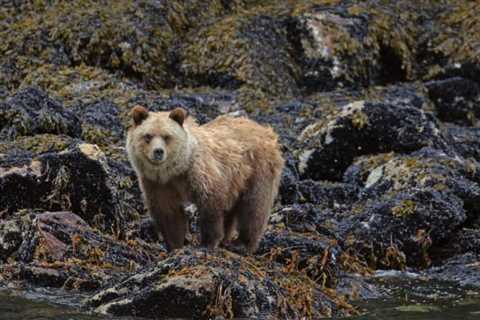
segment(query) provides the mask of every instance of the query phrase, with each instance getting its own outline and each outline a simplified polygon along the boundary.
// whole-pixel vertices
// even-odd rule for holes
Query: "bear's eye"
[[[163,138],[166,143],[167,143],[171,140],[171,136],[169,135],[164,135]]]
[[[150,134],[145,134],[143,137],[144,141],[147,143],[149,143],[153,138],[154,137]]]

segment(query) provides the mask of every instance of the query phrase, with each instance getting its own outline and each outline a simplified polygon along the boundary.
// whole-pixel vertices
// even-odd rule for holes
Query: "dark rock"
[[[234,93],[227,91],[214,91],[209,93],[187,94],[174,94],[168,97],[155,94],[140,94],[131,99],[129,103],[132,107],[136,104],[142,105],[155,112],[160,111],[169,111],[177,107],[182,107],[201,124],[208,122],[223,114],[234,114],[237,112],[241,111],[236,95]]]
[[[147,217],[142,219],[135,225],[139,227],[137,228],[139,229],[132,229],[130,226],[129,235],[132,239],[138,238],[136,239],[141,239],[149,243],[161,242],[152,220],[150,217]]]
[[[454,282],[457,287],[459,285],[464,287],[477,289],[480,285],[480,272],[478,272],[480,264],[480,255],[472,253],[467,253],[467,254],[456,256],[449,259],[440,266],[431,268],[423,272],[424,275],[431,279],[439,280],[443,281]]]
[[[369,68],[362,63],[367,60],[375,60],[374,51],[365,49],[359,51],[358,56],[352,56],[347,53],[337,49],[336,38],[344,37],[346,46],[361,46],[365,41],[368,31],[368,21],[365,15],[353,16],[349,14],[347,6],[340,5],[333,7],[316,7],[292,19],[288,30],[290,38],[298,53],[295,57],[301,69],[302,78],[300,83],[307,91],[327,91],[339,87],[356,84],[366,85],[372,79],[368,78],[372,73],[373,69],[361,74],[352,71],[354,65]]]
[[[341,273],[339,277],[339,281],[337,285],[336,290],[339,294],[344,295],[348,300],[353,301],[366,301],[384,298],[388,295],[384,291],[374,284],[369,282],[368,280],[361,276],[354,274]]]
[[[51,98],[45,93],[37,88],[31,87],[22,90],[2,103],[0,103],[0,137],[4,139],[13,139],[18,136],[30,136],[43,133],[62,134],[68,135],[72,137],[80,137],[82,131],[79,120],[73,112],[64,108],[61,104]]]
[[[340,254],[340,249],[336,242],[330,238],[323,236],[313,235],[309,235],[293,232],[283,231],[281,232],[267,232],[261,242],[257,254],[264,255],[269,254],[269,258],[288,267],[295,267],[304,272],[315,281],[321,281],[322,284],[330,288],[335,288],[338,280],[337,278],[338,268],[336,261]]]
[[[57,153],[46,153],[34,159],[27,164],[14,165],[10,163],[2,164],[0,178],[0,200],[8,214],[24,208],[51,210],[71,210],[82,217],[91,224],[109,232],[124,232],[125,222],[124,214],[128,211],[120,200],[122,193],[117,186],[117,179],[123,178],[111,176],[105,155],[96,145],[84,144],[78,144],[68,150]]]
[[[124,133],[125,129],[120,118],[119,107],[115,104],[109,101],[100,101],[85,105],[79,105],[72,109],[80,119],[82,128],[82,139],[87,142],[102,145],[124,142]]]
[[[295,161],[294,162],[293,157],[288,157],[287,155],[286,159],[286,163],[283,171],[280,185],[279,189],[279,193],[280,199],[282,204],[290,204],[298,202],[300,198],[300,192],[299,194],[298,184],[299,176]]]
[[[472,125],[476,123],[476,118],[480,116],[480,85],[471,80],[457,77],[443,80],[432,81],[427,83],[428,93],[435,106],[439,119],[446,122],[450,122],[462,125]]]
[[[363,187],[369,176],[372,170],[384,164],[390,160],[395,156],[394,151],[389,153],[382,153],[374,155],[368,155],[357,157],[352,164],[346,170],[343,177],[343,182]]]
[[[315,205],[308,203],[296,204],[285,206],[276,213],[281,219],[286,228],[295,232],[304,233],[312,233],[327,236],[333,239],[339,239],[343,233],[342,230],[351,226],[351,224],[347,222],[344,226],[343,220],[349,216],[350,209],[341,206],[337,208],[328,208],[328,205]]]
[[[315,316],[338,314],[332,307],[330,298],[314,287],[301,280],[300,286],[272,276],[279,271],[275,271],[254,266],[248,259],[231,253],[220,251],[213,255],[200,251],[192,251],[185,249],[144,271],[124,280],[120,283],[101,291],[86,302],[98,312],[119,315],[131,315],[158,318],[184,317],[197,319],[202,317],[269,318],[275,315],[297,318],[306,311],[298,309],[306,299],[313,298],[311,311]],[[284,310],[281,302],[284,297],[288,299],[290,307]],[[290,295],[298,290],[298,294]]]
[[[21,222],[15,218],[11,220],[0,220],[0,260],[4,261],[14,252],[18,249],[22,242],[22,233]]]
[[[6,221],[19,221],[22,230],[20,242],[16,249],[9,252],[10,262],[17,261],[9,266],[13,270],[11,277],[29,282],[35,285],[53,287],[63,287],[70,289],[90,290],[95,289],[115,275],[119,271],[127,273],[147,264],[154,260],[156,255],[160,253],[158,249],[146,246],[136,241],[124,242],[105,235],[93,229],[83,220],[78,216],[70,212],[46,212],[44,213],[21,215],[14,220]]]
[[[446,196],[435,190],[425,189],[421,191],[412,191],[408,194],[399,194],[393,198],[380,199],[365,207],[362,213],[354,218],[353,229],[349,235],[360,241],[364,241],[368,246],[371,242],[376,255],[381,258],[378,262],[378,267],[391,268],[402,268],[408,265],[416,265],[429,264],[428,251],[432,245],[437,245],[449,238],[455,228],[459,227],[466,219],[461,200],[451,196]]]
[[[357,200],[359,191],[357,186],[343,183],[337,183],[308,180],[304,180],[299,183],[299,190],[306,202],[318,205],[322,205],[322,207],[337,208],[343,205],[352,203]]]
[[[464,159],[458,157],[452,158],[445,153],[435,149],[425,148],[406,156],[402,156],[394,157],[386,163],[373,168],[365,182],[365,188],[362,196],[366,197],[377,196],[386,193],[388,196],[394,192],[403,192],[407,193],[418,190],[432,188],[445,195],[450,196],[450,194],[462,200],[467,214],[470,219],[477,217],[478,207],[477,203],[480,192],[479,181],[479,176],[475,167],[472,168],[472,163]]]
[[[62,287],[67,279],[68,275],[64,272],[56,269],[32,266],[26,266],[22,268],[20,278],[25,280],[32,284],[45,287]]]
[[[480,230],[477,225],[469,227],[465,227],[455,232],[455,234],[450,237],[439,246],[431,249],[431,254],[434,264],[442,264],[442,262],[449,258],[457,255],[461,255],[467,253],[480,254]]]
[[[476,179],[468,172],[463,160],[448,157],[445,153],[429,149],[425,149],[407,156],[394,157],[379,165],[371,167],[371,171],[364,183],[365,188],[360,195],[361,200],[353,205],[356,214],[351,219],[353,226],[344,237],[351,236],[366,244],[371,243],[378,256],[383,260],[378,262],[385,267],[393,267],[389,261],[384,259],[390,251],[403,256],[401,264],[418,265],[430,265],[429,251],[442,245],[454,235],[457,229],[469,221],[478,219],[478,204],[480,189]]]
[[[206,25],[186,37],[185,41],[180,45],[179,65],[183,83],[194,86],[205,84],[209,86],[233,90],[238,89],[238,98],[248,110],[253,110],[262,104],[269,106],[264,99],[267,96],[292,97],[300,92],[296,83],[296,71],[292,56],[293,51],[289,40],[286,34],[286,21],[282,16],[252,15],[247,13],[234,16],[228,16]],[[206,39],[206,41],[198,42],[198,37]]]
[[[480,161],[480,128],[468,127],[463,127],[451,125],[447,125],[443,129],[444,134],[449,144],[452,145],[459,154],[466,159],[471,158],[475,159],[476,161]]]
[[[278,213],[286,227],[294,231],[299,232],[311,232],[316,230],[319,225],[321,225],[322,217],[322,211],[316,207],[310,204],[295,204],[283,207]]]
[[[400,100],[393,102],[389,101],[379,102],[357,101],[343,107],[332,121],[323,121],[305,129],[303,137],[304,145],[299,156],[300,160],[299,169],[302,177],[318,180],[325,179],[338,181],[356,156],[394,151],[407,153],[412,152],[426,146],[442,147],[445,145],[439,134],[438,128],[428,115],[421,110]]]

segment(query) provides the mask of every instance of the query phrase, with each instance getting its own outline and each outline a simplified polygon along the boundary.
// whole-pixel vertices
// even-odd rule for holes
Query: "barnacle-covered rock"
[[[70,212],[35,212],[18,212],[11,218],[2,223],[0,234],[2,238],[2,255],[4,259],[8,258],[8,264],[4,266],[6,271],[3,275],[14,280],[24,280],[37,286],[54,287],[61,287],[71,290],[91,290],[96,289],[118,272],[130,272],[154,259],[153,252],[157,250],[157,254],[161,251],[147,246],[136,241],[122,242],[110,236],[106,236],[99,231],[94,229],[78,216]]]
[[[96,145],[80,143],[60,152],[48,152],[33,158],[27,156],[21,161],[12,161],[12,155],[2,158],[0,173],[0,197],[2,205],[8,215],[20,209],[41,209],[53,211],[64,210],[72,211],[80,216],[92,225],[98,227],[107,232],[124,232],[126,220],[125,215],[128,211],[125,203],[122,198],[123,194],[116,182],[126,177],[112,175],[106,156]]]
[[[188,317],[196,319],[204,317],[249,318],[266,318],[289,317],[295,318],[305,316],[317,317],[344,314],[351,312],[346,304],[344,309],[336,311],[331,308],[332,299],[320,290],[321,286],[317,286],[312,281],[298,273],[295,265],[286,270],[272,269],[246,257],[223,251],[213,255],[206,252],[184,249],[144,271],[124,280],[120,283],[103,290],[86,302],[98,312],[119,315],[133,315],[154,318]],[[298,275],[291,279],[286,276],[291,272]]]
[[[444,125],[443,132],[445,137],[448,143],[452,145],[455,150],[463,157],[471,160],[480,161],[480,129],[475,127],[465,127],[453,125]]]
[[[299,169],[301,176],[318,180],[322,179],[335,180],[340,180],[347,168],[356,156],[394,151],[408,153],[429,146],[444,148],[445,143],[436,124],[429,115],[417,106],[413,105],[410,99],[405,100],[401,99],[392,100],[388,99],[381,102],[371,101],[356,101],[346,105],[329,121],[322,120],[306,128],[303,134],[300,138],[304,141],[304,145],[299,152]]]
[[[447,260],[440,266],[436,266],[424,271],[423,276],[439,281],[454,282],[456,286],[460,286],[464,288],[478,288],[480,283],[480,274],[478,271],[480,257],[478,253],[466,253],[466,254],[453,257]]]
[[[113,103],[107,100],[108,101],[99,101],[94,103],[90,103],[86,105],[79,105],[74,108],[75,113],[80,119],[82,127],[82,139],[87,142],[94,144],[101,145],[117,144],[124,141],[124,127],[121,121],[119,107]]]
[[[446,241],[455,235],[456,230],[468,221],[478,219],[478,203],[480,195],[480,187],[475,172],[470,171],[464,160],[450,157],[440,151],[428,149],[424,149],[407,156],[398,156],[372,167],[370,173],[364,182],[365,189],[361,192],[360,201],[353,205],[356,214],[351,217],[352,226],[344,236],[366,243],[378,256],[380,265],[387,267],[401,267],[407,265],[429,265],[431,261],[429,255],[430,249],[441,246]]]
[[[64,134],[73,137],[79,137],[82,132],[78,118],[72,111],[64,109],[61,104],[47,96],[43,91],[33,87],[22,90],[0,104],[0,138],[5,139],[13,139],[19,136],[30,136],[47,133],[54,134]]]
[[[480,85],[472,80],[457,77],[443,80],[432,81],[427,83],[428,93],[435,106],[439,119],[446,122],[451,122],[466,126],[476,124],[477,119],[480,115]]]

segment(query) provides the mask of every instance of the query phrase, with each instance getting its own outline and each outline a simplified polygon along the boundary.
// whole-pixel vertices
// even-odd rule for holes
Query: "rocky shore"
[[[356,303],[390,294],[377,280],[378,270],[410,271],[428,280],[448,281],[465,290],[480,290],[480,125],[480,7],[473,1],[379,1],[319,0],[297,1],[240,0],[230,1],[29,1],[0,1],[0,234],[0,286],[18,289],[49,288],[66,296],[82,294],[81,309],[87,312],[155,318],[250,318],[261,319],[342,317],[362,313]],[[260,248],[254,256],[244,256],[224,249],[214,253],[199,249],[195,207],[189,207],[190,222],[189,247],[168,255],[145,212],[134,172],[127,161],[124,145],[129,110],[137,103],[157,112],[181,105],[202,124],[220,115],[248,116],[277,130],[287,162],[278,199]]]

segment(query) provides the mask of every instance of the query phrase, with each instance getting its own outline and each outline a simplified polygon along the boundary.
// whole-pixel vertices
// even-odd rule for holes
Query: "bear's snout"
[[[153,150],[153,156],[154,160],[158,161],[162,161],[164,159],[164,155],[165,153],[163,149],[159,148]]]

